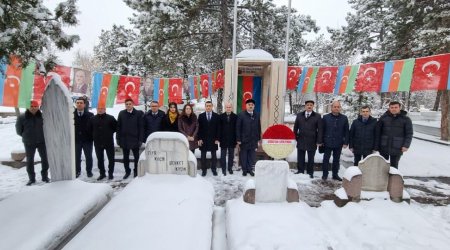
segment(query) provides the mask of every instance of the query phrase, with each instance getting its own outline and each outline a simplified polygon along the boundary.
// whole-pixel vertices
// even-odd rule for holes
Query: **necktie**
[[[207,116],[207,120],[210,121],[210,113],[208,113]]]
[[[227,122],[231,121],[230,120],[230,115],[227,115]]]
[[[307,113],[306,116],[306,118],[309,118],[310,114],[311,113]]]
[[[83,116],[82,115],[82,112],[78,112],[79,117]]]

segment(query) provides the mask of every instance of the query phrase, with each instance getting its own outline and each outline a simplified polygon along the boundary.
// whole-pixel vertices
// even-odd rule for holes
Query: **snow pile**
[[[62,181],[40,186],[34,188],[23,192],[17,193],[0,202],[0,233],[2,240],[0,240],[0,249],[52,249],[58,245],[64,238],[73,231],[87,218],[103,206],[109,199],[112,193],[111,187],[105,184],[91,184],[77,180],[73,181]]]
[[[360,203],[348,203],[344,208],[339,208],[331,201],[323,201],[320,208],[311,208],[302,202],[298,203],[259,204],[253,205],[245,203],[241,198],[227,202],[227,220],[228,246],[233,249],[334,249],[447,249],[450,242],[450,209],[447,207],[439,209],[435,208],[436,216],[427,216],[430,212],[417,205],[409,205],[405,203],[396,203],[386,200],[361,201]]]
[[[104,249],[176,249],[195,250],[210,249],[212,236],[213,201],[214,191],[211,184],[202,178],[192,178],[188,176],[174,175],[148,175],[135,179],[118,195],[70,242],[66,245],[65,249],[93,249],[97,250]]]

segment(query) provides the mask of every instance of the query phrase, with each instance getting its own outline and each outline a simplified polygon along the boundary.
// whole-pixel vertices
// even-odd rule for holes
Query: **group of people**
[[[217,159],[216,152],[220,146],[221,153],[220,164],[222,175],[233,174],[234,151],[238,145],[240,162],[244,176],[249,175],[254,176],[253,167],[255,160],[255,155],[261,139],[261,123],[259,114],[254,111],[255,102],[252,98],[245,102],[246,110],[235,115],[231,103],[225,104],[225,112],[220,115],[213,111],[214,105],[210,100],[205,103],[205,111],[197,117],[192,104],[185,104],[180,114],[176,103],[171,102],[166,113],[160,110],[158,102],[154,101],[150,103],[150,110],[145,113],[134,108],[134,103],[132,99],[125,100],[125,109],[119,112],[117,121],[113,115],[106,114],[106,108],[98,108],[96,116],[86,108],[86,100],[81,97],[76,100],[74,115],[76,178],[81,175],[81,156],[84,151],[87,177],[92,177],[92,152],[95,147],[100,175],[97,180],[107,178],[104,163],[104,151],[108,157],[108,179],[113,179],[115,150],[114,145],[114,132],[116,136],[116,141],[122,150],[125,173],[122,179],[126,179],[131,175],[130,160],[130,150],[134,155],[134,164],[133,173],[136,178],[140,149],[150,134],[159,131],[179,132],[185,136],[189,143],[189,149],[193,152],[198,148],[201,153],[201,162],[202,176],[206,176],[208,167],[206,156],[209,151],[211,156],[210,166],[213,176],[217,175],[216,163]],[[330,158],[333,154],[332,171],[332,179],[342,180],[338,174],[342,149],[349,147],[354,155],[354,164],[357,165],[360,160],[377,151],[397,169],[401,155],[410,147],[413,132],[411,120],[401,108],[400,103],[395,101],[389,103],[389,109],[378,120],[372,117],[370,107],[366,106],[361,107],[359,117],[352,124],[350,128],[347,116],[341,114],[341,106],[339,101],[334,101],[331,106],[331,113],[322,116],[314,111],[314,101],[305,101],[305,110],[297,114],[294,127],[297,143],[297,173],[307,173],[313,178],[314,158],[317,148],[324,153],[322,169],[324,181],[328,178]],[[25,147],[29,180],[28,186],[36,182],[34,167],[34,156],[37,148],[42,162],[41,180],[48,183],[48,164],[43,129],[42,114],[36,101],[31,101],[31,106],[18,119],[16,125],[17,134],[21,136]],[[305,154],[309,156],[305,165]]]
[[[378,120],[371,116],[371,110],[369,106],[361,106],[358,118],[354,120],[349,129],[349,122],[347,116],[341,113],[341,105],[339,101],[334,101],[331,106],[331,113],[322,116],[314,111],[314,101],[310,100],[305,102],[305,110],[297,114],[294,126],[294,132],[296,136],[297,144],[297,165],[298,169],[297,174],[304,173],[306,164],[306,172],[313,179],[315,153],[318,146],[320,152],[324,152],[322,167],[323,172],[322,179],[327,180],[329,171],[330,159],[331,155],[333,156],[332,167],[332,179],[342,181],[338,174],[340,166],[340,156],[343,148],[348,148],[354,153],[354,165],[357,166],[359,161],[369,155],[378,151],[386,160],[389,160],[392,167],[398,168],[399,160],[403,153],[407,151],[411,144],[413,132],[412,123],[411,119],[406,115],[406,111],[401,110],[401,104],[396,101],[389,102],[389,108]],[[308,162],[305,164],[305,154],[308,154]]]

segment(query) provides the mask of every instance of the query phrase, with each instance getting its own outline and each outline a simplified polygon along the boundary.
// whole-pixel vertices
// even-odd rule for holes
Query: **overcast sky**
[[[97,42],[102,29],[107,30],[111,29],[113,24],[124,25],[130,27],[130,23],[128,18],[132,16],[133,11],[121,0],[77,0],[80,12],[78,16],[79,25],[75,27],[69,27],[64,30],[69,34],[78,34],[80,37],[80,42],[75,45],[70,51],[58,53],[58,55],[63,65],[71,66],[76,50],[86,51],[93,54],[93,47]],[[292,0],[292,7],[302,14],[309,15],[316,20],[317,24],[321,29],[320,33],[326,33],[326,27],[338,27],[346,24],[345,18],[346,13],[350,11],[350,7],[346,0]],[[60,0],[44,0],[44,4],[53,10]],[[289,0],[274,0],[275,4],[280,5],[287,5]]]

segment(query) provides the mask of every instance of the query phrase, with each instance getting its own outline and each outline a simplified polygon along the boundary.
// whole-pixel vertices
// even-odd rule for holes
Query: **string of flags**
[[[311,93],[311,92],[340,94],[354,91],[361,92],[387,92],[410,91],[433,90],[446,90],[450,89],[450,69],[449,65],[450,59],[450,53],[420,58],[370,63],[358,65],[311,67],[289,66],[287,78],[287,90],[296,90],[302,93]]]

